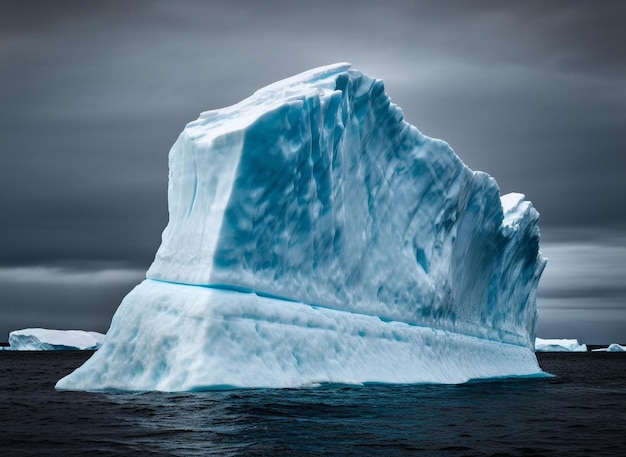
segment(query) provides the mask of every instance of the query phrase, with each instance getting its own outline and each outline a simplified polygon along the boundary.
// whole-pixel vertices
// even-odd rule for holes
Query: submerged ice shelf
[[[522,194],[501,195],[494,179],[466,167],[445,142],[429,138],[404,121],[402,111],[390,101],[381,82],[349,68],[349,64],[337,64],[308,71],[266,87],[234,106],[204,113],[187,125],[170,151],[168,200],[169,222],[146,280],[129,293],[114,316],[105,344],[87,363],[56,384],[60,389],[194,390],[219,386],[284,387],[319,382],[463,382],[470,378],[541,374],[534,353],[536,319],[535,290],[546,261],[539,254],[538,214]]]

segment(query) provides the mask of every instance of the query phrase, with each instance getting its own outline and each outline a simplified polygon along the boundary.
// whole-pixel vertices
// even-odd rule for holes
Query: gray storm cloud
[[[572,269],[572,256],[598,266],[612,264],[616,254],[603,244],[607,233],[622,234],[626,226],[624,164],[626,93],[626,5],[619,1],[449,2],[392,1],[378,4],[322,1],[295,5],[291,2],[109,1],[4,1],[0,3],[0,190],[0,267],[16,272],[21,268],[101,269],[102,263],[143,272],[152,260],[167,220],[167,153],[183,126],[205,110],[235,103],[266,84],[313,67],[345,60],[364,72],[383,79],[394,102],[403,108],[407,119],[426,134],[446,140],[470,167],[486,171],[496,178],[503,192],[523,191],[541,213],[540,225],[551,262],[541,287],[542,322],[556,322],[566,298],[577,306],[577,313],[593,314],[610,305],[624,311],[621,290],[624,276]],[[98,330],[107,324],[128,281],[102,285],[106,301],[87,291],[82,300],[72,300],[61,285],[37,286],[41,294],[28,294],[23,282],[5,279],[0,292],[0,316],[11,325],[29,326],[33,317],[54,316],[54,306],[64,306],[66,327],[79,326],[73,317],[91,308]],[[607,329],[600,322],[588,335],[602,339]],[[622,253],[622,240],[614,246]]]

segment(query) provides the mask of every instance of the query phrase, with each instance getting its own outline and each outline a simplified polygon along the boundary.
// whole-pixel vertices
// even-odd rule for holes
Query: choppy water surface
[[[513,455],[580,456],[626,455],[626,354],[610,353],[538,354],[543,369],[558,376],[548,379],[484,382],[461,385],[371,385],[361,386],[327,385],[303,389],[250,389],[231,391],[192,393],[102,393],[58,392],[53,389],[55,382],[83,362],[90,354],[75,352],[0,352],[0,455],[212,455],[229,456],[320,455],[339,456],[450,455],[454,456]]]

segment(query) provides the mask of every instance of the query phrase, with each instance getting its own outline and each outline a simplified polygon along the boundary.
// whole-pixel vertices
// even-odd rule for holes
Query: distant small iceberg
[[[592,351],[597,352],[626,352],[626,347],[616,343],[612,343],[608,347],[595,349]]]
[[[58,330],[38,328],[28,328],[26,329],[16,330],[9,333],[9,346],[0,348],[3,350],[22,351],[45,351],[68,350],[98,350],[104,341],[105,335],[97,332],[78,330]]]
[[[535,352],[586,352],[588,347],[584,344],[579,344],[578,339],[548,339],[536,338],[535,343]]]

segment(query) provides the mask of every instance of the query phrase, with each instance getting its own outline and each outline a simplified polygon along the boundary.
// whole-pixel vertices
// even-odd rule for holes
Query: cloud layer
[[[143,272],[152,259],[167,219],[167,152],[184,125],[205,110],[235,103],[266,84],[313,67],[337,61],[349,61],[360,70],[384,80],[391,97],[404,109],[407,119],[428,135],[446,139],[469,166],[486,171],[497,179],[503,192],[523,191],[541,212],[541,231],[547,243],[582,243],[582,251],[570,244],[553,252],[551,265],[567,276],[568,255],[600,262],[606,258],[585,249],[619,237],[626,227],[624,164],[626,93],[626,8],[621,0],[592,4],[586,1],[462,2],[393,1],[375,4],[352,1],[287,2],[113,1],[108,2],[7,0],[0,3],[0,192],[0,267],[13,271],[34,267],[98,270],[103,264]],[[47,308],[34,307],[44,315],[53,303],[66,302],[68,327],[75,327],[70,308],[91,307],[107,326],[111,307],[96,299],[76,304],[56,288],[49,289]],[[19,282],[13,282],[9,293],[0,288],[0,316],[16,315],[26,301],[39,298],[18,293]],[[600,295],[611,294],[618,286],[591,273],[583,282]],[[598,302],[577,294],[577,302],[592,314],[614,298]],[[542,304],[557,298],[548,284]],[[29,324],[30,320],[14,318],[10,325]]]

